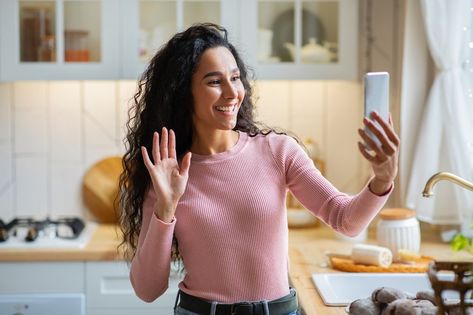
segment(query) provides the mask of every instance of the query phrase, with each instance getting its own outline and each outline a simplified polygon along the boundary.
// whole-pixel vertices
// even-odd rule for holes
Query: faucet
[[[440,172],[435,174],[434,174],[427,182],[424,189],[423,193],[422,193],[424,197],[429,197],[433,195],[432,189],[438,181],[445,180],[447,180],[459,185],[469,190],[473,191],[473,183],[467,181],[462,178],[451,173],[445,172]]]

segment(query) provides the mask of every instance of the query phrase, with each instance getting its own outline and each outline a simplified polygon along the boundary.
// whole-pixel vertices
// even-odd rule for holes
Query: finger
[[[160,157],[159,142],[159,133],[154,131],[153,136],[152,154],[153,156],[154,162],[157,163],[160,161]]]
[[[161,159],[167,159],[168,157],[168,133],[167,128],[163,127],[162,129],[161,138],[160,153],[161,151]]]
[[[393,126],[392,117],[390,113],[389,115],[388,122],[385,121],[377,112],[373,112],[373,113],[372,117],[377,121],[384,131],[389,140],[396,146],[398,146],[400,142],[398,137],[394,130]]]
[[[383,158],[385,159],[386,157],[384,153],[381,149],[371,137],[367,134],[365,130],[361,129],[358,129],[358,132],[360,136],[361,136],[365,143],[369,148],[370,149],[375,152],[376,156],[380,157],[378,158]]]
[[[141,151],[144,163],[147,169],[150,170],[153,166],[153,164],[150,159],[146,148],[143,146],[141,146]]]
[[[181,166],[180,169],[180,176],[185,175],[188,173],[190,166],[191,162],[191,158],[192,154],[193,153],[189,152],[187,153],[186,153],[182,160]]]
[[[358,142],[358,147],[360,152],[365,158],[366,159],[370,162],[374,162],[375,161],[375,157],[371,156],[367,151],[365,146],[360,142]]]
[[[175,134],[173,130],[171,129],[170,128],[169,135],[169,147],[168,145],[169,153],[169,158],[175,159],[176,157],[176,153],[175,138]]]
[[[386,154],[390,154],[394,153],[395,149],[391,144],[386,135],[374,122],[366,118],[362,121],[368,129],[373,133],[380,142],[381,144],[381,148],[383,148]]]

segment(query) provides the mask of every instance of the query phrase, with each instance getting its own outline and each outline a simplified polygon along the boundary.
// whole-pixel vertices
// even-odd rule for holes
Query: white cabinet
[[[123,60],[123,77],[127,79],[137,79],[144,71],[148,62],[159,48],[177,32],[182,31],[195,23],[202,22],[210,22],[222,25],[229,31],[233,39],[238,40],[239,22],[239,6],[238,1],[230,0],[174,0],[170,1],[156,0],[122,0],[125,19],[122,24],[122,32],[123,38],[122,42]]]
[[[30,294],[39,293],[43,294],[54,293],[85,293],[84,267],[84,263],[80,262],[69,262],[65,263],[61,262],[15,262],[13,263],[0,263],[0,294]]]
[[[151,303],[146,303],[137,298],[129,281],[129,269],[125,262],[86,262],[86,281],[87,315],[124,314],[172,314],[175,300],[178,290],[177,285],[180,280],[176,277],[171,277],[169,283],[169,287],[166,292],[155,301]]]
[[[229,32],[229,38],[242,53],[244,60],[255,70],[257,79],[357,79],[358,47],[358,0],[128,0],[1,0],[0,5],[0,80],[48,80],[71,79],[78,80],[93,79],[137,79],[144,71],[147,64],[158,48],[174,34],[197,22],[213,22],[223,25]]]
[[[155,301],[151,303],[144,302],[135,296],[129,280],[129,269],[126,263],[122,261],[87,262],[26,262],[0,263],[0,309],[10,309],[15,303],[20,305],[22,301],[34,301],[34,303],[50,303],[51,299],[64,299],[78,296],[85,301],[85,315],[125,315],[132,314],[137,315],[172,314],[175,300],[178,290],[178,283],[183,279],[172,272],[167,291]]]
[[[358,57],[357,51],[358,17],[358,0],[352,0],[241,0],[242,19],[240,32],[246,59],[256,72],[257,78],[262,79],[339,79],[356,80],[358,75],[357,71]]]
[[[120,77],[119,60],[119,39],[120,7],[115,0],[2,0],[0,4],[0,29],[2,33],[0,37],[0,80],[28,80],[45,79],[49,80],[64,79],[116,79]]]

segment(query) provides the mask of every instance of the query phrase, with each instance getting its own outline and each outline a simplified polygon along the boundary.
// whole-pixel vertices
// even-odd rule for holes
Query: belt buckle
[[[249,302],[239,302],[231,305],[231,307],[230,311],[231,315],[238,315],[242,313],[237,312],[239,307],[248,307],[250,310],[251,308],[251,313],[243,313],[247,315],[249,314],[253,315],[253,303]]]

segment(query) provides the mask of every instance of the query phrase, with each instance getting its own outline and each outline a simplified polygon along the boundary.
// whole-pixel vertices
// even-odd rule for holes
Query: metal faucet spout
[[[445,172],[440,172],[435,174],[427,181],[427,182],[424,189],[423,193],[422,193],[424,197],[429,197],[433,195],[432,189],[438,181],[445,180],[452,182],[462,187],[471,191],[473,191],[473,183],[469,182],[462,178],[451,173]]]

